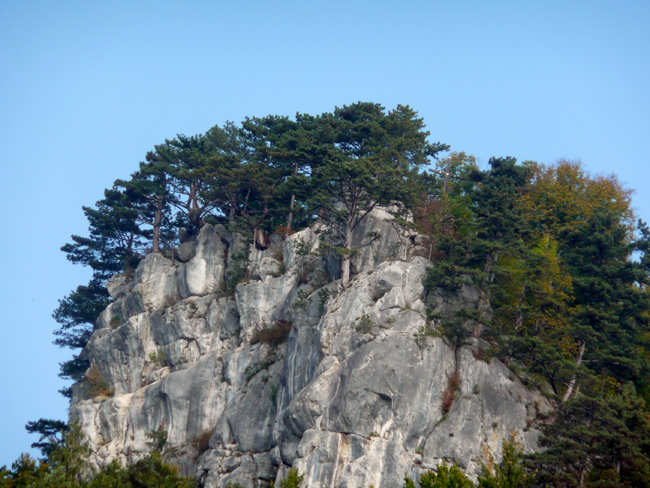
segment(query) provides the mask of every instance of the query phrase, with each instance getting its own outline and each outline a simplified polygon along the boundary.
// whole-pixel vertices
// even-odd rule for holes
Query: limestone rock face
[[[204,295],[218,291],[222,287],[225,269],[225,261],[226,243],[218,227],[206,223],[201,229],[193,257],[178,267],[177,271],[179,294],[184,298],[194,295]]]
[[[96,329],[83,354],[91,363],[92,375],[74,386],[70,418],[79,422],[94,451],[93,463],[100,466],[114,459],[128,463],[150,451],[148,435],[157,430],[167,435],[167,454],[205,487],[223,488],[229,481],[248,486],[264,486],[285,476],[292,466],[305,475],[305,487],[401,487],[404,473],[417,474],[444,461],[457,463],[474,478],[484,463],[500,460],[503,441],[514,435],[528,451],[535,449],[538,435],[533,422],[537,414],[551,408],[540,394],[526,389],[513,373],[497,360],[486,362],[475,357],[476,350],[468,345],[456,351],[441,338],[429,335],[422,279],[428,264],[414,239],[393,224],[387,211],[374,211],[356,234],[357,243],[372,241],[353,258],[355,274],[346,288],[337,279],[336,259],[319,253],[325,229],[318,226],[295,233],[283,240],[273,235],[269,249],[248,251],[248,273],[241,274],[243,241],[219,226],[204,225],[192,252],[182,251],[184,263],[151,254],[142,261],[131,280],[117,277],[108,284],[113,300],[98,320]],[[472,300],[471,291],[465,290],[457,300]],[[453,390],[453,403],[444,403]]]

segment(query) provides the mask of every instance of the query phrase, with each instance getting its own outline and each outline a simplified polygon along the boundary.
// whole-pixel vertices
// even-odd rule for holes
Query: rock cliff
[[[470,476],[476,476],[483,463],[500,460],[503,441],[514,435],[528,451],[536,447],[535,415],[550,408],[541,395],[528,389],[498,360],[478,360],[469,346],[454,350],[442,338],[422,333],[427,325],[422,279],[427,266],[418,238],[399,230],[384,211],[376,210],[357,231],[358,243],[373,234],[374,240],[353,257],[354,277],[347,287],[340,286],[334,259],[319,251],[326,229],[316,226],[283,239],[273,235],[266,250],[253,249],[219,225],[205,225],[194,242],[182,244],[171,260],[157,254],[148,254],[131,277],[121,275],[108,282],[113,301],[101,315],[83,356],[92,362],[85,380],[74,385],[70,419],[79,422],[93,449],[93,463],[100,466],[113,459],[130,462],[148,452],[151,432],[166,434],[168,454],[206,487],[224,487],[229,481],[248,486],[266,486],[293,466],[305,475],[305,487],[400,487],[404,474],[432,468],[443,461],[458,463]],[[431,296],[428,301],[438,307],[450,306],[447,301]],[[472,293],[466,289],[456,300],[473,300]]]

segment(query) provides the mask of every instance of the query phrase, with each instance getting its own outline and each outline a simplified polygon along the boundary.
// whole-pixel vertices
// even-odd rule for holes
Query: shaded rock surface
[[[295,233],[284,240],[272,236],[268,249],[249,251],[246,276],[237,271],[247,246],[244,240],[228,234],[222,226],[204,225],[195,243],[176,254],[178,262],[153,254],[145,258],[130,281],[118,276],[108,284],[113,300],[100,317],[84,355],[105,387],[99,395],[89,379],[74,385],[70,417],[79,422],[93,449],[93,463],[100,466],[114,459],[128,463],[148,453],[151,432],[165,432],[167,453],[205,487],[224,487],[229,481],[248,486],[266,486],[294,467],[305,475],[305,487],[401,486],[404,473],[417,474],[444,461],[457,463],[474,478],[484,463],[500,460],[503,441],[515,436],[527,450],[535,449],[538,435],[533,423],[537,414],[550,408],[541,395],[527,389],[500,361],[479,361],[469,345],[455,352],[442,338],[422,333],[433,326],[426,321],[422,279],[428,264],[415,240],[391,223],[387,212],[374,211],[357,233],[357,242],[372,242],[353,257],[354,279],[344,288],[337,279],[336,260],[318,252],[324,229],[318,226]],[[459,380],[452,405],[442,402],[454,376]],[[457,300],[472,300],[467,292]]]

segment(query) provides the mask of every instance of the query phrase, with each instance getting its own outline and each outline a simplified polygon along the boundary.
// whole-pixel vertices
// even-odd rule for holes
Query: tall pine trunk
[[[154,216],[153,229],[152,252],[155,253],[160,253],[160,238],[161,234],[162,212],[162,199],[158,199],[156,202],[156,207]]]
[[[295,194],[292,193],[290,201],[289,214],[288,213],[287,225],[285,235],[287,236],[291,234],[293,216],[293,212],[295,203]]]
[[[341,279],[344,286],[349,282],[350,276],[350,268],[352,240],[352,222],[346,222],[346,226],[344,244],[345,250],[342,258],[341,267]]]
[[[289,212],[287,222],[286,235],[288,236],[291,232],[293,218],[293,214],[295,203],[295,193],[292,192],[290,202]],[[294,176],[297,174],[298,170],[298,165],[299,164],[295,163],[294,168],[294,173],[293,171]]]
[[[573,393],[576,383],[577,375],[577,371],[573,373],[573,374],[570,380],[566,391],[562,399],[562,403],[568,401]],[[582,362],[585,349],[585,342],[582,342],[579,349],[579,354],[576,363],[576,371],[580,367]]]
[[[235,218],[235,210],[234,205],[231,204],[230,208],[229,209],[228,221],[229,225],[229,230],[233,231],[233,226]]]

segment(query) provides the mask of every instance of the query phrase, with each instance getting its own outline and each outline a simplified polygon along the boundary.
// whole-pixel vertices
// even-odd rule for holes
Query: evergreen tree
[[[138,221],[138,212],[129,196],[116,185],[104,191],[104,199],[98,201],[94,207],[82,207],[89,224],[89,237],[73,235],[72,241],[61,248],[71,262],[90,267],[92,271],[92,277],[87,286],[80,286],[59,302],[58,306],[53,314],[54,319],[60,324],[60,328],[54,332],[56,345],[78,349],[85,347],[99,313],[108,305],[109,297],[104,283],[113,275],[124,270],[132,270],[140,260],[149,235],[147,231],[142,229]],[[79,379],[88,366],[86,361],[75,355],[72,360],[60,364],[60,376],[64,378]],[[70,395],[69,388],[60,391],[66,396]]]
[[[12,465],[10,470],[3,466],[0,470],[0,488],[32,488],[38,485],[39,481],[48,473],[48,466],[44,462],[39,463],[28,454],[22,454]]]
[[[536,477],[536,483],[562,487],[595,487],[599,486],[632,487],[650,487],[650,419],[644,408],[643,402],[636,394],[632,386],[617,387],[615,381],[606,378],[596,382],[600,392],[591,391],[589,395],[581,394],[560,406],[555,421],[545,427],[541,443],[545,450],[529,457],[529,465]],[[614,386],[614,391],[602,390],[607,381]]]
[[[223,127],[215,124],[206,134],[210,154],[204,176],[206,183],[206,197],[210,199],[218,210],[227,220],[228,226],[234,229],[235,218],[245,213],[248,206],[249,190],[246,183],[247,179],[246,163],[249,159],[250,150],[243,138],[241,129],[231,122],[226,122]]]
[[[170,205],[170,189],[167,182],[169,177],[166,171],[166,166],[152,162],[141,162],[139,171],[133,174],[130,180],[117,180],[116,185],[123,188],[136,214],[136,222],[141,226],[150,226],[152,252],[159,253],[163,245],[171,246],[175,240],[175,232],[173,228]]]
[[[31,421],[26,424],[25,428],[28,433],[36,434],[40,434],[39,440],[31,444],[31,447],[39,449],[45,458],[48,458],[54,450],[62,444],[64,433],[68,430],[68,426],[65,422],[57,420],[39,418],[37,421]]]
[[[174,207],[178,212],[176,220],[191,235],[197,234],[203,220],[215,207],[215,202],[208,197],[207,186],[205,175],[208,170],[208,162],[211,156],[210,151],[210,141],[203,135],[188,136],[180,134],[172,139],[166,139],[164,143],[156,146],[146,157],[148,164],[144,170],[155,175],[164,175],[165,190],[159,190],[159,196],[165,195],[166,203]],[[157,185],[163,185],[163,181],[158,181]]]
[[[242,125],[245,140],[250,149],[250,158],[274,169],[279,179],[277,191],[278,198],[273,212],[275,222],[286,218],[285,232],[290,233],[297,213],[301,223],[305,224],[305,200],[310,191],[309,178],[312,165],[315,161],[314,152],[315,143],[308,128],[314,117],[306,115],[297,114],[295,122],[287,117],[273,116],[267,116],[263,118],[247,118]]]
[[[436,469],[422,474],[419,479],[418,488],[471,488],[474,486],[470,479],[455,465],[449,466],[443,463]],[[416,488],[414,481],[407,476],[405,476],[404,488]]]
[[[423,192],[419,198],[420,202],[415,208],[414,213],[415,226],[420,233],[426,236],[429,242],[428,260],[439,261],[445,256],[445,249],[449,250],[456,241],[467,239],[469,234],[474,231],[472,204],[470,196],[473,185],[468,176],[479,171],[474,157],[466,154],[453,152],[448,157],[436,162],[435,168],[422,175]]]
[[[94,278],[85,286],[80,286],[63,299],[59,303],[53,314],[53,318],[60,324],[60,328],[54,332],[55,337],[54,344],[60,347],[84,348],[92,332],[93,324],[101,312],[109,304],[109,297],[106,289],[98,278]]]
[[[503,282],[511,279],[517,271],[509,263],[525,261],[528,253],[524,241],[528,230],[519,201],[530,179],[531,172],[528,166],[517,165],[515,158],[491,158],[489,171],[480,171],[471,165],[461,174],[462,180],[455,183],[456,189],[452,195],[458,210],[462,209],[466,218],[462,233],[453,233],[438,240],[437,251],[440,257],[429,270],[424,284],[429,291],[441,285],[454,292],[463,284],[474,287],[480,294],[475,310],[467,309],[460,311],[456,317],[446,317],[442,320],[458,334],[467,334],[468,323],[473,323],[473,336],[481,336],[487,325],[489,335],[498,335],[499,328],[492,318],[498,315],[495,310],[505,304],[500,290]],[[449,198],[444,191],[443,198]]]
[[[297,469],[290,469],[287,476],[285,479],[281,480],[279,484],[279,488],[300,488],[304,479],[304,476],[300,474]]]
[[[387,207],[393,205],[404,209],[405,205],[411,204],[416,196],[412,182],[420,166],[428,163],[430,158],[448,147],[441,144],[431,144],[427,142],[428,133],[424,129],[424,124],[409,107],[399,106],[388,114],[380,104],[360,103],[338,108],[331,114],[323,114],[316,123],[317,136],[328,148],[319,164],[312,168],[312,175],[314,191],[311,202],[321,218],[328,223],[340,241],[342,283],[346,285],[350,278],[350,259],[353,252],[352,244],[353,232],[372,210],[379,205]]]
[[[125,192],[115,187],[105,190],[103,199],[98,201],[94,207],[82,207],[89,224],[89,237],[72,235],[73,243],[68,243],[61,248],[71,262],[88,266],[93,270],[93,278],[103,282],[116,273],[120,272],[126,268],[132,268],[137,265],[148,238],[148,232],[141,229],[137,222],[138,214]]]
[[[123,469],[115,462],[110,464],[87,483],[87,488],[191,488],[197,486],[192,479],[181,476],[178,468],[165,462],[159,453],[155,452]]]
[[[494,474],[484,465],[483,472],[478,478],[478,488],[524,488],[531,485],[532,480],[526,472],[522,453],[514,442],[508,441],[503,444],[503,455],[502,460],[494,469]]]
[[[587,221],[579,224],[566,234],[566,239],[574,244],[565,249],[564,256],[572,275],[575,299],[572,304],[573,337],[584,349],[583,361],[589,365],[589,369],[596,373],[607,372],[624,381],[637,379],[641,370],[641,359],[636,352],[640,331],[647,328],[647,319],[644,314],[648,304],[648,294],[637,286],[638,280],[646,280],[638,271],[638,264],[629,260],[633,245],[630,241],[628,229],[612,214],[603,210],[596,213]]]

